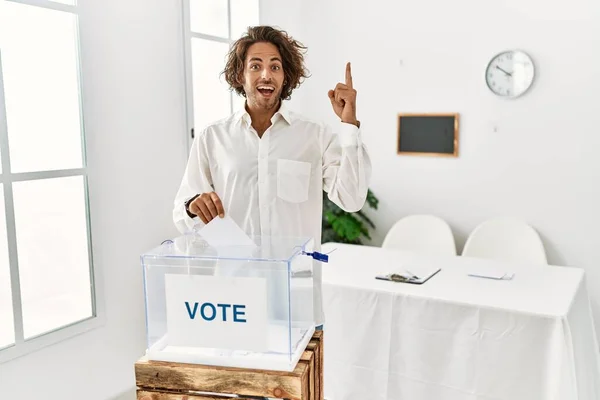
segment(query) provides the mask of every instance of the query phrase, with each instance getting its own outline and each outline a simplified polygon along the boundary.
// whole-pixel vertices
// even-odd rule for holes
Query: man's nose
[[[262,79],[267,80],[271,80],[271,76],[272,74],[270,70],[271,69],[266,68],[264,69],[263,70],[261,76]]]

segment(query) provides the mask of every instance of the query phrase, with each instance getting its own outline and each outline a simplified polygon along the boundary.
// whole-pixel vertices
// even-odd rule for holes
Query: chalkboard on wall
[[[454,157],[458,156],[458,113],[442,114],[412,114],[400,113],[398,117],[397,154],[416,155],[443,156]]]

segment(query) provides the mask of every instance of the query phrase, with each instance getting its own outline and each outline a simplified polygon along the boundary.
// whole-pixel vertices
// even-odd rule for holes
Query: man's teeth
[[[265,90],[274,91],[274,88],[270,87],[263,86],[259,86],[258,89],[261,90]]]

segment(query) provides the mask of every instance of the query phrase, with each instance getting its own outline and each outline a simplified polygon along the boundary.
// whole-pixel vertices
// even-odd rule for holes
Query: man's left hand
[[[328,95],[335,113],[340,118],[342,122],[353,124],[359,126],[356,116],[356,97],[357,93],[353,86],[350,63],[346,63],[345,84],[341,83],[337,84],[334,90],[329,90]]]

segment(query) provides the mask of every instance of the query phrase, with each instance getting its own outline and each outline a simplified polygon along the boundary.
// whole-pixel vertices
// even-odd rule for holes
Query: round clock
[[[535,74],[535,67],[532,60],[527,53],[519,50],[510,50],[498,54],[492,58],[487,67],[486,72],[486,81],[487,85],[492,92],[499,96],[511,98],[519,97],[529,89],[533,82]]]

